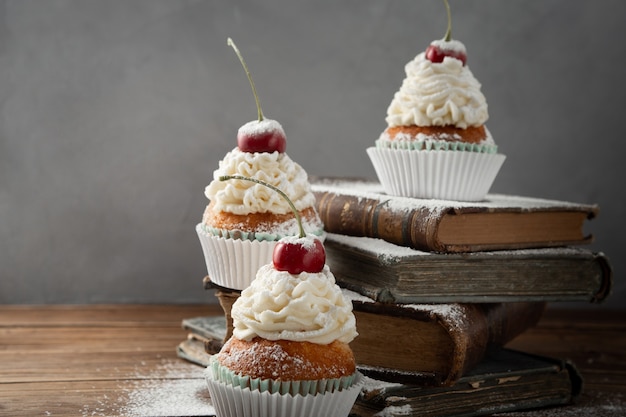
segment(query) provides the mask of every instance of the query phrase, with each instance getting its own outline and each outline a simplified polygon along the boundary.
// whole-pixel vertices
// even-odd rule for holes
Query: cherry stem
[[[262,121],[264,118],[261,107],[259,98],[250,72],[244,60],[242,55],[233,40],[229,37],[227,40],[227,44],[233,48],[241,63],[244,69],[252,89],[253,93],[256,103],[258,115],[258,122]]]
[[[446,8],[448,23],[447,30],[445,34],[444,39],[446,41],[450,41],[451,39],[452,32],[451,13],[449,5],[447,0],[443,0]]]
[[[299,237],[302,238],[306,236],[302,223],[301,218],[295,206],[288,196],[283,191],[276,187],[272,185],[261,180],[256,179],[238,175],[226,175],[218,177],[220,181],[224,181],[233,179],[236,180],[241,180],[253,182],[267,187],[275,191],[285,199],[289,205],[294,214],[296,218],[299,229]]]

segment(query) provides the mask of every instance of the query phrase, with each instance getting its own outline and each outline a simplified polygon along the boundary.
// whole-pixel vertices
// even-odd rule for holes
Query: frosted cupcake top
[[[336,340],[349,344],[357,335],[356,324],[351,301],[345,298],[327,264],[320,273],[303,272],[297,275],[275,269],[271,263],[260,268],[251,285],[242,291],[241,295],[233,305],[231,313],[234,327],[233,334],[237,339],[249,341],[258,336],[270,340],[306,341],[319,344],[328,344]]]
[[[260,180],[270,184],[282,190],[293,202],[297,210],[302,210],[314,206],[315,200],[305,170],[285,153],[273,152],[274,153],[263,152],[257,153],[243,152],[234,147],[219,163],[218,169],[214,170],[212,182],[205,188],[205,195],[214,205],[214,210],[232,213],[238,215],[245,215],[253,213],[266,213],[283,214],[292,213],[289,205],[279,194],[267,187],[248,181],[238,180],[220,181],[218,177],[229,175],[239,175]]]
[[[468,66],[456,58],[447,57],[440,63],[434,63],[427,59],[423,51],[405,66],[406,77],[387,110],[386,120],[389,126],[406,126],[410,125],[425,126],[438,126],[451,125],[460,128],[483,125],[488,120],[488,110],[486,100],[480,89],[481,85],[473,75]],[[455,40],[446,42],[448,48],[452,47],[464,51],[465,47],[461,42]]]

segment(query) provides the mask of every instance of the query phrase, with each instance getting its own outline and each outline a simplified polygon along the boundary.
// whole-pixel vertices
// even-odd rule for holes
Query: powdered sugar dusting
[[[204,379],[184,379],[182,380],[166,380],[144,381],[138,384],[129,392],[128,403],[119,410],[121,415],[132,417],[154,416],[155,417],[180,415],[189,416],[215,416],[215,410],[210,402],[209,393]]]
[[[464,327],[464,323],[467,323],[467,317],[463,308],[459,304],[451,303],[449,304],[409,304],[405,305],[405,308],[410,308],[419,311],[427,313],[432,316],[437,316],[447,318],[443,322],[450,326],[448,330],[453,331],[462,330]]]
[[[210,416],[215,415],[215,411],[211,403],[202,368],[179,360],[163,360],[161,365],[147,373],[139,366],[131,386],[127,389],[128,393],[127,402],[119,407],[119,414],[132,417],[155,416],[153,417],[180,415],[189,416]]]
[[[371,378],[367,376],[364,376],[364,384],[362,390],[363,393],[366,394],[373,392],[380,393],[384,393],[387,389],[394,388],[401,388],[404,384],[378,380]]]
[[[137,364],[135,373],[119,381],[119,387],[124,393],[117,398],[105,395],[98,402],[97,406],[84,405],[80,411],[83,417],[120,415],[127,417],[140,417],[151,416],[155,417],[176,416],[215,416],[215,410],[211,402],[203,373],[204,368],[179,360],[164,359],[156,367],[151,364],[149,370],[145,369],[146,364],[142,362]]]
[[[324,364],[311,360],[304,354],[286,352],[280,344],[276,343],[266,344],[260,343],[255,345],[253,349],[233,349],[227,344],[216,357],[221,365],[237,373],[242,372],[242,365],[245,370],[246,374],[253,378],[269,378],[275,380],[289,380],[293,373],[310,375],[310,379],[322,379],[329,375],[345,375],[346,369],[338,364],[330,363]]]
[[[319,182],[312,185],[312,191],[318,193],[331,192],[341,195],[350,195],[360,198],[377,200],[387,205],[390,210],[401,212],[406,212],[418,207],[427,209],[435,216],[451,209],[473,208],[490,210],[491,209],[505,209],[527,211],[550,208],[557,206],[588,211],[597,209],[596,205],[583,204],[564,201],[500,194],[488,194],[483,201],[471,202],[403,197],[387,195],[381,184],[373,181],[356,181],[339,180],[327,182]]]
[[[431,45],[438,47],[440,50],[447,51],[456,52],[466,54],[466,48],[464,44],[460,41],[456,40],[448,40],[441,39],[437,40],[431,41]]]
[[[450,330],[462,329],[464,324],[468,321],[464,310],[460,304],[452,303],[444,303],[442,304],[396,304],[397,307],[401,307],[406,309],[410,309],[428,314],[432,316],[446,317],[445,322],[450,325]],[[344,296],[352,302],[369,303],[374,303],[375,300],[347,289],[342,289]]]
[[[411,248],[394,244],[378,238],[348,236],[338,234],[327,233],[326,238],[326,242],[330,243],[334,242],[352,247],[364,252],[374,254],[385,264],[402,261],[404,258],[408,258],[432,256],[465,257],[469,256],[480,257],[484,257],[521,258],[527,256],[531,257],[540,255],[557,257],[570,256],[586,253],[585,249],[574,247],[557,247],[537,248],[510,250],[484,251],[470,254],[440,254],[432,252],[426,252]],[[603,255],[601,251],[598,255]]]
[[[296,244],[300,245],[309,251],[315,247],[315,239],[320,240],[315,235],[309,234],[305,237],[295,236],[286,236],[279,240],[283,243]]]
[[[344,297],[352,302],[370,303],[374,303],[375,301],[373,299],[353,291],[345,288],[341,288]]]
[[[362,251],[375,254],[385,263],[397,261],[404,257],[425,256],[431,256],[433,253],[421,251],[407,247],[393,244],[382,239],[366,237],[359,237],[329,233],[326,235],[326,241],[339,243],[356,248]]]
[[[388,406],[378,413],[374,414],[375,417],[383,417],[404,416],[408,416],[413,415],[413,408],[408,404],[400,406]]]
[[[257,135],[272,132],[278,131],[284,136],[286,135],[282,126],[278,121],[271,119],[264,118],[262,121],[256,120],[251,121],[245,124],[239,128],[238,133],[248,135]]]

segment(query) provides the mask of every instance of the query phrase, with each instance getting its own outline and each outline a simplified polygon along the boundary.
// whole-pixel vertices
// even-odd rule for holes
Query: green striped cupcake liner
[[[377,148],[382,149],[418,150],[423,150],[428,151],[432,150],[463,151],[472,152],[493,154],[497,153],[498,147],[494,144],[476,144],[457,141],[432,140],[396,141],[377,139],[375,142]]]
[[[246,232],[238,230],[230,230],[212,227],[201,223],[200,226],[204,232],[211,235],[228,239],[237,239],[262,242],[265,241],[277,241],[286,236],[284,235],[275,233],[261,232]],[[324,235],[324,231],[322,227],[321,229],[309,232],[319,237]]]
[[[213,355],[208,366],[212,374],[213,379],[237,387],[244,389],[257,390],[261,392],[277,393],[281,395],[289,394],[294,396],[299,394],[304,396],[330,392],[337,392],[351,387],[355,380],[357,373],[339,378],[334,378],[315,380],[286,381],[270,379],[252,378],[248,376],[236,373],[226,367],[221,365]]]

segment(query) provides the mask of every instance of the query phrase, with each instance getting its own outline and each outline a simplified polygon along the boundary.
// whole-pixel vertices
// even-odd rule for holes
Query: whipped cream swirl
[[[303,273],[296,275],[276,270],[271,263],[260,268],[251,285],[242,291],[241,296],[234,302],[231,313],[234,327],[233,334],[237,339],[250,341],[257,336],[270,340],[279,340],[304,341],[320,344],[328,344],[336,340],[349,344],[357,335],[356,324],[351,301],[345,298],[340,288],[336,285],[334,276],[326,264],[320,273]]]
[[[266,213],[283,214],[292,213],[288,203],[278,193],[263,185],[243,180],[234,180],[220,181],[218,177],[228,175],[239,175],[260,180],[270,184],[285,192],[294,204],[297,210],[302,210],[313,206],[315,202],[315,197],[312,192],[306,171],[285,153],[255,153],[243,152],[234,147],[220,162],[218,167],[213,174],[213,180],[205,189],[205,196],[214,203],[214,210],[232,213],[238,215],[244,215],[252,213]]]
[[[483,125],[488,120],[488,110],[486,100],[480,89],[481,85],[475,78],[467,65],[463,65],[459,59],[447,57],[440,63],[434,63],[425,58],[425,53],[421,53],[405,66],[406,77],[387,110],[386,120],[389,126],[405,126],[409,125],[428,126],[438,126],[451,125],[460,128]]]

